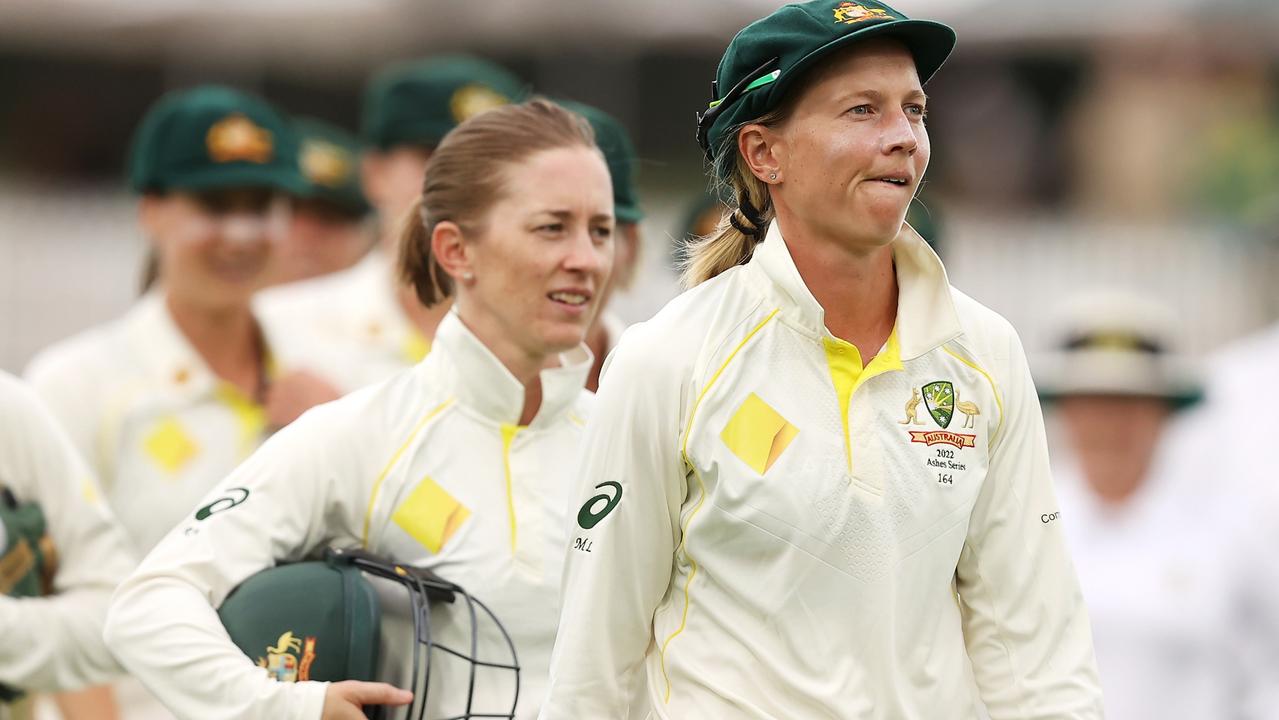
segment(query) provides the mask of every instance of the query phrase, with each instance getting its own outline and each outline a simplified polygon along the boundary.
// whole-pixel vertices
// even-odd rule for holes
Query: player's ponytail
[[[451,296],[453,289],[453,280],[438,263],[432,252],[431,237],[423,209],[423,200],[420,195],[402,219],[399,235],[399,267],[401,279],[414,287],[415,293],[421,302],[428,308]]]
[[[731,268],[749,261],[758,243],[762,242],[774,217],[774,212],[768,185],[753,174],[736,146],[739,127],[727,135],[726,141],[717,153],[717,157],[731,156],[733,164],[731,175],[722,186],[732,197],[731,210],[723,215],[715,231],[709,235],[691,240],[687,247],[686,258],[681,267],[681,278],[685,287],[692,287],[714,277]],[[790,103],[785,103],[782,107],[749,123],[773,127],[782,122],[790,112]]]
[[[513,189],[506,186],[506,167],[521,163],[534,154],[542,151],[579,146],[598,150],[591,127],[584,118],[548,100],[536,98],[519,104],[507,105],[483,112],[465,121],[446,135],[431,156],[425,175],[422,193],[403,221],[399,241],[399,272],[402,279],[414,287],[417,297],[428,307],[450,298],[455,290],[455,282],[431,253],[431,239],[435,228],[441,221],[459,225],[465,238],[471,239],[482,235],[484,219],[491,207]]]

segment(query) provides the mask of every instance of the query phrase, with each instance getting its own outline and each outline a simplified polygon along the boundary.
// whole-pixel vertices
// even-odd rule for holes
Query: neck
[[[891,333],[896,320],[898,297],[898,289],[891,244],[864,249],[850,249],[835,241],[806,236],[802,228],[782,231],[787,247],[801,278],[823,310],[827,328],[834,336],[856,345],[865,363],[882,347]]]
[[[259,328],[248,304],[219,307],[204,306],[168,292],[165,298],[166,307],[176,326],[216,376],[234,384],[250,396],[257,395],[263,351]]]

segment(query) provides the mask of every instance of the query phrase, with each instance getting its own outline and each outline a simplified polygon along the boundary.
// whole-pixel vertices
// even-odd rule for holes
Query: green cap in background
[[[596,143],[604,154],[612,182],[616,221],[623,223],[639,223],[645,215],[640,206],[636,185],[637,156],[630,135],[617,119],[599,109],[573,101],[558,101],[562,106],[585,117],[592,127],[596,137]]]
[[[435,146],[454,127],[474,115],[501,105],[523,100],[528,93],[525,84],[511,73],[490,62],[467,56],[448,56],[393,65],[376,74],[367,87],[364,100],[361,138],[365,144],[384,150],[399,145]]]
[[[129,180],[131,188],[138,193],[173,190],[197,191],[230,188],[272,188],[295,193],[305,190],[305,183],[298,171],[297,139],[289,122],[269,104],[259,98],[222,86],[203,86],[166,94],[149,109],[135,133],[129,161]]]
[[[362,190],[358,165],[360,149],[354,136],[338,127],[312,117],[295,117],[294,124],[299,140],[299,169],[309,188],[298,197],[319,201],[336,208],[344,214],[359,218],[371,209]]]
[[[902,40],[912,52],[921,82],[926,82],[939,69],[954,48],[956,37],[952,28],[934,21],[911,19],[886,4],[872,0],[811,0],[784,6],[740,31],[728,46],[718,67],[712,102],[706,110],[698,114],[698,141],[724,180],[731,174],[731,163],[716,156],[731,130],[778,107],[790,85],[820,59],[857,41],[888,36]]]

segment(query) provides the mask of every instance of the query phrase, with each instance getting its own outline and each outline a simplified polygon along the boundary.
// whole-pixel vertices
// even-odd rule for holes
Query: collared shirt
[[[564,607],[544,719],[625,718],[629,678],[643,664],[654,718],[879,718],[895,720],[977,717],[982,702],[994,719],[1100,719],[1101,705],[1087,618],[1057,520],[1040,409],[1018,337],[1005,320],[948,286],[942,264],[915,232],[905,227],[893,245],[899,295],[896,329],[874,359],[864,365],[856,347],[832,336],[775,223],[751,260],[683,294],[650,321],[632,328],[612,355],[583,442],[577,526],[567,548]]]
[[[143,297],[123,318],[58,343],[39,354],[27,369],[26,378],[56,416],[101,481],[114,514],[127,531],[139,555],[144,554],[194,507],[200,498],[254,450],[265,437],[266,413],[257,401],[215,375],[174,322],[159,292]],[[272,354],[279,343],[267,333],[266,343]],[[274,363],[287,363],[287,359],[271,354]]]
[[[132,569],[134,561],[125,539],[111,517],[94,478],[56,422],[31,391],[9,375],[0,373],[0,479],[19,502],[35,502],[41,507],[58,560],[53,582],[54,596],[18,599],[0,595],[0,684],[29,691],[52,691],[76,689],[123,672],[101,639],[110,594],[117,580]],[[6,714],[0,703],[0,718]]]
[[[398,303],[391,259],[376,248],[353,267],[330,275],[281,286],[262,292],[254,303],[264,323],[284,342],[306,356],[306,368],[348,391],[381,381],[420,361],[430,349],[430,343],[415,326]]]
[[[521,665],[519,719],[535,718],[540,706],[559,609],[558,599],[575,455],[590,396],[582,388],[593,357],[584,347],[562,357],[558,367],[541,371],[542,402],[529,426],[518,425],[525,399],[524,388],[452,312],[440,323],[433,352],[419,365],[388,380],[312,410],[280,432],[204,500],[206,505],[223,496],[245,498],[233,507],[199,520],[192,518],[163,541],[119,590],[106,631],[112,648],[130,670],[144,679],[179,716],[206,718],[319,718],[325,690],[322,683],[281,684],[270,680],[229,643],[209,604],[216,606],[245,578],[280,561],[299,560],[326,546],[362,547],[392,560],[430,568],[489,605],[512,635]],[[474,712],[506,712],[511,698],[510,675],[481,672]],[[433,633],[446,644],[467,648],[470,622],[460,604],[433,612]],[[460,702],[468,684],[441,678],[430,695],[428,717],[461,715]],[[483,624],[479,639],[482,658],[504,658],[497,629]],[[384,631],[403,664],[404,633],[389,639]]]

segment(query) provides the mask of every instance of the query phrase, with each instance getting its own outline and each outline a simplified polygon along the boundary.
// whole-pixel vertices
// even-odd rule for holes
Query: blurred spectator
[[[273,289],[261,295],[258,306],[269,325],[287,329],[292,345],[304,349],[324,376],[335,378],[346,391],[379,381],[421,360],[429,350],[435,327],[452,306],[448,301],[429,308],[422,306],[409,286],[399,278],[397,241],[401,224],[421,194],[424,174],[433,149],[455,125],[484,110],[523,98],[525,85],[504,69],[482,60],[459,55],[397,64],[380,71],[371,79],[365,93],[361,136],[365,149],[360,162],[363,189],[376,214],[378,242],[362,261],[345,271]]]
[[[1201,427],[1179,415],[1201,398],[1201,386],[1176,350],[1176,321],[1162,306],[1144,297],[1117,293],[1094,293],[1077,297],[1066,306],[1053,355],[1040,374],[1041,393],[1060,420],[1064,443],[1053,455],[1065,528],[1090,613],[1108,717],[1124,720],[1167,720],[1235,717],[1240,710],[1240,687],[1256,676],[1238,661],[1246,617],[1243,606],[1254,585],[1253,571],[1268,561],[1251,542],[1250,505],[1238,487],[1207,473],[1218,454]],[[1045,515],[1044,523],[1060,519]]]
[[[340,128],[316,119],[301,117],[294,120],[299,137],[299,166],[308,188],[294,197],[289,232],[273,258],[275,283],[286,283],[329,274],[352,266],[370,249],[373,239],[363,221],[370,209],[360,184],[359,169],[359,148],[355,139]]]

